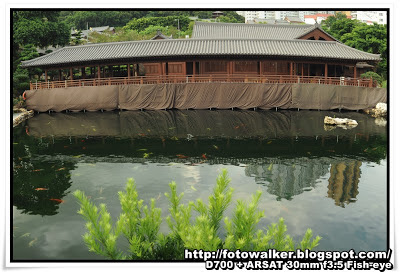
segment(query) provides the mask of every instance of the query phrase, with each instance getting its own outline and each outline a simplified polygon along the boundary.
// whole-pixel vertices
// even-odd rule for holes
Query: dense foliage
[[[41,69],[27,69],[21,68],[21,61],[23,61],[35,58],[39,56],[36,47],[45,48],[49,46],[63,46],[69,44],[70,38],[70,31],[66,23],[58,21],[59,12],[55,11],[14,11],[13,14],[13,70],[13,96],[16,97],[20,96],[25,90],[29,89],[29,81],[41,74]]]
[[[380,54],[382,59],[378,65],[377,72],[383,79],[387,79],[387,26],[377,24],[369,25],[356,20],[349,19],[343,14],[339,13],[334,16],[329,16],[326,20],[322,21],[322,28],[330,34],[347,45],[363,51],[375,54]]]
[[[312,231],[308,229],[300,243],[295,244],[291,236],[286,234],[287,229],[282,218],[278,223],[272,224],[266,229],[257,229],[257,225],[264,216],[264,211],[259,211],[258,206],[262,191],[257,191],[249,204],[241,200],[237,202],[232,218],[223,215],[232,201],[233,189],[229,187],[230,181],[227,175],[227,171],[223,170],[217,179],[215,187],[207,205],[200,199],[187,205],[181,204],[183,193],[178,195],[175,182],[169,183],[171,192],[165,194],[170,202],[169,210],[170,214],[166,219],[171,232],[167,235],[159,232],[162,220],[161,209],[155,207],[155,200],[151,198],[150,205],[144,205],[144,201],[139,199],[134,180],[129,178],[125,192],[118,192],[122,211],[117,222],[113,225],[105,204],[100,204],[100,209],[87,198],[84,193],[78,190],[73,193],[80,203],[80,208],[78,212],[86,221],[87,232],[83,238],[89,250],[110,259],[159,260],[178,260],[183,259],[184,249],[201,249],[207,251],[214,251],[222,248],[232,250],[260,251],[270,249],[275,249],[283,251],[312,249],[317,246],[321,238],[317,236],[313,239]],[[120,235],[124,236],[129,246],[125,252],[117,248],[117,241]],[[221,222],[224,218],[226,237],[220,237]],[[192,218],[192,211],[196,212],[196,216]]]

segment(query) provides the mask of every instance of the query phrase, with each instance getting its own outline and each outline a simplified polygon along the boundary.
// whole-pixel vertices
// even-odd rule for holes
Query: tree
[[[75,11],[69,14],[63,13],[64,18],[64,22],[68,24],[71,27],[82,30],[88,27],[110,26],[115,27],[121,27],[125,26],[128,22],[134,18],[140,18],[146,16],[147,11]]]
[[[367,52],[375,54],[380,54],[382,59],[379,63],[377,69],[377,73],[381,75],[385,80],[387,77],[387,25],[377,25],[379,24],[368,25],[357,20],[348,19],[344,14],[337,14],[336,16],[332,16],[323,21],[322,22],[322,28],[337,39],[349,46]]]
[[[50,45],[55,46],[59,45],[63,46],[69,44],[70,35],[70,31],[67,25],[62,22],[58,22],[57,17],[59,12],[51,11],[15,11],[13,14],[13,42],[18,45],[32,44],[37,47],[44,48],[50,46]]]
[[[143,31],[150,26],[163,26],[165,27],[169,26],[178,27],[178,21],[179,23],[179,27],[180,31],[187,31],[191,20],[186,16],[169,16],[165,17],[145,17],[137,19],[135,18],[130,21],[124,28],[126,30],[135,30],[139,32]]]
[[[21,95],[23,91],[29,89],[29,81],[37,75],[41,74],[41,70],[37,68],[33,69],[27,69],[21,68],[21,61],[29,60],[39,56],[36,47],[45,48],[51,45],[54,46],[63,46],[69,44],[70,38],[70,30],[66,24],[58,21],[59,11],[14,11],[13,14],[13,95],[17,96]]]
[[[382,61],[378,64],[378,68],[377,72],[382,75],[385,80],[387,77],[387,26],[375,24],[371,25],[363,24],[358,24],[352,31],[341,36],[341,40],[347,45],[360,50],[371,53],[381,55]]]

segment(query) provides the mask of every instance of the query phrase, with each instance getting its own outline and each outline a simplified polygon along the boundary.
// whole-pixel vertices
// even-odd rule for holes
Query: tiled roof
[[[271,56],[334,59],[345,60],[368,61],[377,61],[381,59],[379,55],[363,52],[337,42],[325,41],[295,40],[231,39],[167,39],[163,40],[152,40],[105,43],[66,47],[43,56],[30,60],[22,62],[22,67],[36,67],[40,66],[45,67],[73,64],[89,64],[95,62],[99,63],[110,61],[141,60],[168,57],[172,57],[231,56]]]
[[[232,23],[218,23],[196,22],[195,23],[192,34],[192,38],[199,39],[210,39],[214,38],[219,39],[223,38],[254,39],[283,39],[287,40],[294,39],[314,29],[314,25],[301,25],[279,24],[254,24]]]

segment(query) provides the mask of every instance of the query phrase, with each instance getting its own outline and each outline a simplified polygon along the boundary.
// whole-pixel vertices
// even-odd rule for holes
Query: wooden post
[[[73,80],[73,68],[70,68],[70,80]]]
[[[301,66],[301,75],[303,78],[304,74],[304,63],[302,63]]]
[[[48,71],[49,70],[45,69],[45,82],[49,81],[48,80]]]
[[[97,72],[99,80],[101,77],[101,72],[99,64],[97,67]]]
[[[294,75],[293,74],[293,62],[290,62],[290,76]]]
[[[63,80],[62,79],[62,73],[60,68],[58,71],[59,77],[59,81]]]
[[[327,79],[328,75],[328,65],[329,64],[325,63],[325,79]]]
[[[264,75],[263,74],[263,62],[261,61],[259,62],[259,66],[260,76]]]
[[[196,61],[193,61],[193,76],[192,81],[195,82],[196,67]]]
[[[127,65],[128,79],[130,78],[131,71],[130,68],[130,64]]]
[[[81,70],[82,78],[85,79],[86,78],[86,74],[85,67],[82,67]]]
[[[356,64],[354,64],[354,84],[355,86],[357,75],[357,71]]]
[[[373,80],[371,76],[369,82],[369,87],[373,87]]]

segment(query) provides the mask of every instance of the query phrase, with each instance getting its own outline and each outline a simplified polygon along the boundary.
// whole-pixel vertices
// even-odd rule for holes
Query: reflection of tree
[[[278,201],[283,198],[291,200],[293,196],[298,195],[307,190],[314,187],[317,182],[317,179],[325,174],[328,168],[328,165],[315,160],[302,164],[296,163],[291,165],[287,165],[280,163],[277,164],[273,163],[261,166],[262,165],[251,165],[247,166],[245,172],[247,176],[254,176],[257,183],[266,186],[269,193],[277,196]]]
[[[361,172],[360,167],[362,163],[359,161],[353,161],[347,162],[332,163],[330,171],[330,175],[328,189],[328,197],[329,197],[335,200],[335,204],[338,206],[344,207],[345,205],[356,201],[356,198],[358,194],[358,185],[360,177]]]
[[[13,154],[13,185],[12,195],[13,205],[24,213],[36,215],[52,215],[56,214],[60,203],[49,199],[58,199],[62,200],[71,184],[69,172],[74,168],[75,164],[70,162],[66,162],[58,160],[37,160],[37,155],[44,152],[41,151],[44,150],[51,154],[51,147],[46,143],[40,142],[36,139],[30,137],[20,131],[18,135],[14,135]],[[36,190],[41,188],[46,190]]]

